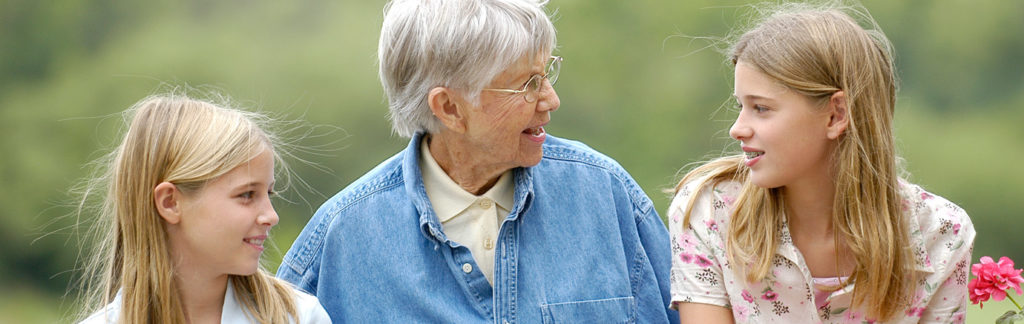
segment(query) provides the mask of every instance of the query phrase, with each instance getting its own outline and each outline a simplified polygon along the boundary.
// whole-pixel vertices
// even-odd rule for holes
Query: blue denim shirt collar
[[[423,134],[416,134],[406,149],[383,162],[323,204],[289,250],[278,269],[278,276],[317,296],[336,322],[390,322],[527,323],[557,322],[564,319],[586,322],[610,322],[677,323],[678,314],[668,310],[671,254],[668,233],[647,196],[620,165],[583,144],[550,136],[544,144],[544,159],[536,166],[513,169],[514,199],[510,213],[501,224],[497,238],[493,286],[478,269],[470,251],[446,236],[426,193],[418,161]],[[393,307],[402,303],[413,303],[414,307]]]
[[[427,136],[421,132],[417,132],[408,145],[402,161],[403,177],[406,191],[419,214],[420,231],[423,235],[440,243],[453,244],[442,230],[441,223],[430,202],[422,179],[422,172],[419,166],[420,147],[419,143]],[[518,167],[513,170],[515,190],[513,207],[505,220],[514,221],[528,208],[533,196],[533,177],[531,168]]]

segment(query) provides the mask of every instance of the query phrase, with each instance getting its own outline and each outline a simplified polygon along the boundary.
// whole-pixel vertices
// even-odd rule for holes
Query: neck
[[[791,234],[803,236],[810,234],[818,234],[825,238],[831,239],[833,234],[833,208],[835,189],[833,180],[829,177],[822,177],[818,179],[806,179],[802,182],[784,187],[782,193]]]
[[[189,323],[219,323],[221,318],[227,286],[228,275],[224,274],[214,275],[209,275],[180,263],[176,268],[177,289],[179,290],[182,300],[182,306]]]
[[[461,141],[461,137],[454,135],[447,129],[439,133],[425,138],[428,142],[429,153],[445,173],[464,190],[475,195],[480,195],[486,192],[496,183],[500,176],[512,167],[505,165],[486,162],[486,157],[472,150],[467,149],[470,145]]]

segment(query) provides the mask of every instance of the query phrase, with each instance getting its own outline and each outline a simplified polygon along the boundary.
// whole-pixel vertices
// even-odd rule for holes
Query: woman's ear
[[[175,185],[169,182],[162,182],[154,188],[153,194],[155,206],[158,212],[163,219],[170,224],[178,224],[181,220],[181,201],[182,195]]]
[[[460,109],[460,104],[457,100],[457,95],[452,89],[444,87],[435,87],[428,92],[428,104],[434,116],[438,118],[448,129],[458,133],[463,133],[466,129],[466,122],[464,113]]]
[[[829,122],[827,128],[827,135],[829,139],[838,139],[845,131],[848,128],[850,120],[850,116],[844,91],[841,90],[836,92],[830,97],[828,105],[829,113]]]

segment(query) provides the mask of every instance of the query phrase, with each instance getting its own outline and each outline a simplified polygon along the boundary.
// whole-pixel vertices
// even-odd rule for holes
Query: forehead
[[[492,83],[501,83],[519,80],[524,80],[530,76],[537,73],[542,73],[546,63],[550,55],[542,55],[538,54],[533,56],[532,59],[528,56],[522,57],[509,65],[492,80]]]
[[[750,96],[759,97],[777,97],[787,94],[791,92],[788,88],[768,76],[755,67],[741,61],[736,64],[734,80],[734,97],[741,98]]]
[[[266,150],[251,160],[236,167],[228,172],[213,180],[210,184],[218,183],[224,186],[234,187],[252,184],[268,184],[274,182],[274,162],[273,155]]]

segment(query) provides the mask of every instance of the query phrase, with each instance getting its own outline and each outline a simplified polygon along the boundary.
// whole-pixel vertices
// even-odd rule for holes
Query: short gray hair
[[[431,112],[427,103],[427,97],[431,88],[442,86],[464,90],[469,101],[476,101],[482,88],[500,73],[523,58],[533,61],[538,54],[547,55],[555,48],[555,31],[552,23],[543,8],[547,1],[527,0],[394,0],[386,5],[378,50],[379,74],[388,99],[393,131],[401,136],[410,137],[417,132],[437,133],[444,127]]]

